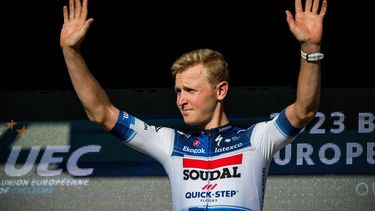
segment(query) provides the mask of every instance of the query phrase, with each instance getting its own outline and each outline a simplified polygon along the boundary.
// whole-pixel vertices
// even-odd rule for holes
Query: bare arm
[[[79,47],[85,36],[93,19],[87,19],[87,0],[83,0],[82,6],[80,0],[69,0],[69,11],[66,5],[63,10],[64,18],[64,24],[61,31],[60,39],[60,43],[69,74],[75,90],[80,100],[89,119],[102,127],[106,130],[112,129],[117,120],[119,110],[113,106],[104,90],[90,72],[83,57],[80,52]]]
[[[301,58],[300,70],[298,80],[296,101],[286,108],[286,116],[293,126],[300,128],[306,126],[314,117],[319,108],[320,98],[320,85],[321,81],[320,76],[320,62],[308,62]],[[286,11],[288,25],[291,31],[301,44],[301,50],[307,53],[313,53],[320,52],[323,28],[323,19],[326,13],[327,7],[327,0],[322,0],[321,8],[319,9],[321,0],[306,0],[304,10],[302,6],[301,0],[295,0],[295,16],[294,18],[290,11]]]

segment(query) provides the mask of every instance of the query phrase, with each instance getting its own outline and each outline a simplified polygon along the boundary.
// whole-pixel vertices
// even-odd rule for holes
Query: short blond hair
[[[177,73],[182,72],[188,68],[200,64],[204,66],[207,73],[209,83],[214,86],[223,81],[229,82],[230,75],[229,72],[228,65],[224,58],[222,54],[216,51],[209,49],[198,49],[183,54],[183,55],[174,62],[171,68],[172,74],[175,77]]]

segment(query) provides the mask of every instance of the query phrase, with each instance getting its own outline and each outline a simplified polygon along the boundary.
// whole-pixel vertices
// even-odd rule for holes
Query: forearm
[[[301,58],[301,69],[299,74],[297,88],[296,107],[296,111],[298,115],[302,118],[306,118],[309,120],[315,117],[315,113],[319,110],[320,96],[320,86],[321,82],[320,73],[320,62],[308,62]]]
[[[89,119],[94,122],[100,125],[106,129],[110,129],[113,123],[113,120],[108,122],[108,118],[116,119],[116,109],[112,105],[107,95],[103,89],[97,81],[90,72],[79,50],[72,48],[66,47],[68,48],[62,48],[64,57],[71,80],[74,88],[80,100]]]
[[[320,99],[320,87],[321,83],[320,70],[320,61],[314,62],[309,62],[301,58],[300,71],[298,79],[297,90],[297,97],[296,102],[297,114],[302,117],[307,118],[308,121],[315,117],[315,113],[316,113],[319,107]],[[320,45],[306,43],[301,45],[301,50],[306,53],[315,53],[320,52]]]
[[[306,126],[314,117],[319,108],[320,98],[320,85],[321,81],[320,76],[320,62],[308,62],[301,58],[301,67],[298,79],[296,99],[295,103],[289,106],[286,111],[286,114],[290,122],[294,127],[301,128]]]

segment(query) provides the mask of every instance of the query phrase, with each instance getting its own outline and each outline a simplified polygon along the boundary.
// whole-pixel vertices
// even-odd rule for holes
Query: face
[[[176,103],[184,119],[185,123],[192,126],[196,126],[204,129],[208,124],[212,121],[217,104],[218,100],[216,96],[216,88],[214,87],[208,82],[203,65],[197,65],[187,69],[182,72],[176,74],[175,83],[175,89],[177,96]]]

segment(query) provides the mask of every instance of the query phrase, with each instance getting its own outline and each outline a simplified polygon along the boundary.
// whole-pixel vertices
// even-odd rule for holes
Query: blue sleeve
[[[120,113],[118,117],[118,119],[115,125],[109,132],[121,140],[125,142],[129,142],[136,134],[135,130],[132,129],[132,126],[133,128],[135,122],[135,118],[131,115],[123,111],[120,111]]]
[[[295,128],[289,121],[286,116],[285,109],[277,116],[276,123],[277,127],[278,127],[284,136],[288,137],[292,137],[298,134],[303,128]]]

